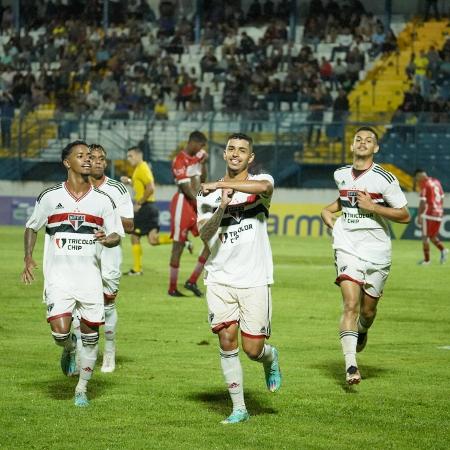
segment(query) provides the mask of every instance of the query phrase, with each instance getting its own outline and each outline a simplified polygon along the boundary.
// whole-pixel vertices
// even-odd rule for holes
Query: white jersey
[[[272,254],[267,229],[267,221],[271,198],[260,195],[253,195],[235,191],[230,203],[227,207],[218,230],[208,243],[211,253],[205,265],[205,285],[220,284],[238,288],[247,288],[268,285],[273,283],[273,269]],[[221,190],[217,190],[205,196],[199,192],[197,199],[198,221],[209,220],[217,209],[221,201]],[[267,174],[249,175],[249,180],[267,180],[273,185],[273,178]]]
[[[367,261],[378,264],[389,264],[391,260],[391,246],[390,231],[388,221],[381,216],[358,208],[357,199],[358,192],[367,190],[373,201],[381,205],[394,208],[401,208],[407,205],[407,201],[395,176],[374,162],[371,167],[358,176],[354,177],[351,165],[337,169],[334,173],[334,178],[339,191],[339,195],[342,207],[342,214],[337,220],[333,228],[333,248],[356,256]]]
[[[128,190],[124,184],[120,182],[105,176],[103,182],[97,187],[102,191],[108,194],[112,199],[116,205],[117,211],[120,217],[127,218],[133,218],[134,216],[133,204]]]
[[[75,198],[69,190],[66,183],[60,183],[40,193],[32,215],[25,226],[36,231],[46,226],[43,268],[44,276],[44,297],[46,289],[57,289],[61,292],[67,292],[79,301],[103,303],[102,282],[100,272],[100,260],[103,246],[95,240],[94,233],[99,229],[104,230],[107,235],[114,232],[124,237],[124,232],[119,215],[113,201],[108,195],[93,186],[83,197]]]
[[[122,262],[122,250],[120,245],[112,248],[106,248],[102,249],[101,268],[104,287],[104,293],[108,295],[112,295],[116,293],[119,288],[121,273],[120,267]],[[97,188],[108,194],[112,199],[116,205],[119,216],[131,220],[134,216],[133,204],[129,192],[123,183],[119,182],[108,177],[104,176],[103,182]]]

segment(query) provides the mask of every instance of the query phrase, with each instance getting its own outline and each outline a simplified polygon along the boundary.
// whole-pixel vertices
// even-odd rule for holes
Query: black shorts
[[[135,213],[134,220],[134,229],[133,234],[138,236],[142,236],[147,235],[150,231],[156,229],[158,232],[160,227],[159,218],[159,210],[153,202],[147,202],[142,205],[139,210]]]

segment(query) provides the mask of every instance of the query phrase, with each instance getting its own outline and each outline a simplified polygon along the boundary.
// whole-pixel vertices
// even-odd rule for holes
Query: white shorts
[[[388,277],[390,269],[390,264],[375,264],[361,259],[353,255],[337,250],[335,252],[335,262],[337,277],[335,283],[339,285],[341,281],[346,280],[352,281],[360,285],[364,292],[366,292],[370,297],[378,298],[382,296],[384,286]]]
[[[47,309],[47,323],[60,317],[71,316],[77,311],[81,321],[91,326],[99,326],[103,324],[105,320],[104,313],[104,307],[103,300],[101,303],[97,302],[93,303],[79,301],[71,295],[63,292],[57,289],[46,289],[44,292],[44,298]]]
[[[255,338],[264,337],[269,337],[271,332],[272,303],[270,286],[264,286],[249,288],[236,288],[218,284],[207,285],[206,297],[208,306],[209,320],[212,331],[216,333],[234,323],[238,323],[244,336]]]
[[[103,286],[103,290],[105,298],[114,299],[119,289],[121,274],[122,252],[121,246],[119,245],[112,248],[103,248],[101,256],[101,270]]]

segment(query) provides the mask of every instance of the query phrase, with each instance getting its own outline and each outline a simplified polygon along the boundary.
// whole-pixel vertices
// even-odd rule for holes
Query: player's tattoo
[[[219,206],[211,218],[205,223],[201,229],[200,234],[201,239],[206,243],[214,236],[217,231],[219,227],[224,214],[226,208],[222,206]]]

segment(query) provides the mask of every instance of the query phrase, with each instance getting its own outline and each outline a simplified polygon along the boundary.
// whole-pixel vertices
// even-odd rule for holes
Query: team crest
[[[70,223],[76,232],[80,227],[81,227],[85,220],[85,215],[83,214],[69,214],[68,217],[68,219]]]
[[[239,223],[242,219],[243,218],[244,206],[242,205],[238,205],[236,206],[229,206],[227,209],[228,214]]]
[[[357,206],[357,199],[358,191],[354,190],[356,191],[348,191],[347,195],[349,199],[350,204],[354,207]]]

